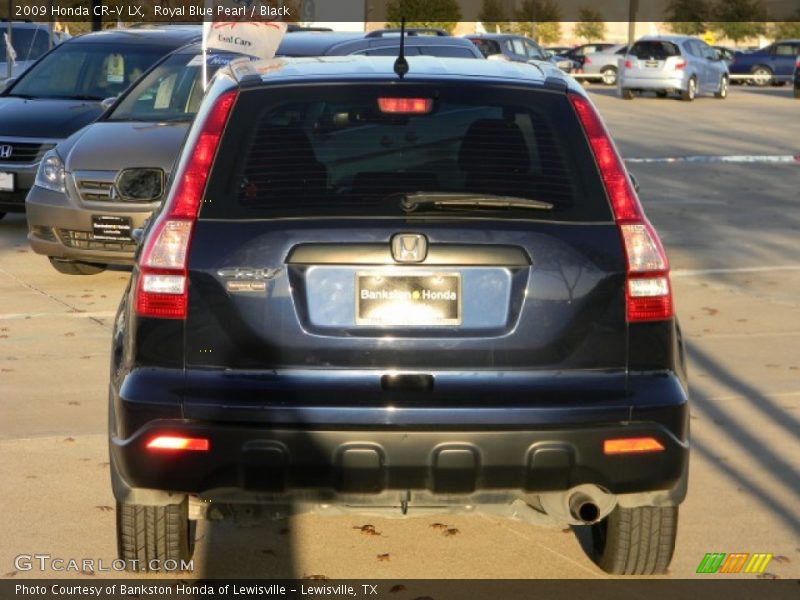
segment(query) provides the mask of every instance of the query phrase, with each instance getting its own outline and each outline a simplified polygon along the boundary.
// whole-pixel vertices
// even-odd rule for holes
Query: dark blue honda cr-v
[[[553,67],[414,56],[404,78],[395,73],[393,58],[339,57],[233,64],[217,73],[186,140],[167,198],[148,228],[116,321],[111,375],[110,442],[120,555],[133,568],[157,569],[161,560],[189,558],[194,544],[193,523],[208,502],[336,503],[413,514],[435,507],[506,507],[508,516],[532,510],[557,522],[591,528],[596,563],[610,573],[641,574],[665,571],[673,553],[679,504],[687,493],[688,396],[680,331],[674,314],[667,259],[597,111],[580,86]]]

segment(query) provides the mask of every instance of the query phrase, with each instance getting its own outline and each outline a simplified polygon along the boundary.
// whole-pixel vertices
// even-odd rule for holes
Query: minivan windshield
[[[115,43],[83,43],[67,42],[59,46],[32,67],[12,86],[7,95],[34,98],[53,98],[99,100],[118,95],[133,83],[165,53],[163,48],[151,45]]]
[[[175,121],[190,121],[196,113],[203,95],[201,55],[182,53],[170,56],[139,81],[118,104],[106,119],[112,121],[148,121],[152,122]],[[228,63],[236,55],[212,54],[207,57],[209,79],[219,67]]]

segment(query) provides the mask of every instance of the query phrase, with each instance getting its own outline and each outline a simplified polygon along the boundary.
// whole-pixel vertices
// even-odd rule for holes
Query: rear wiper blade
[[[467,209],[471,208],[482,209],[518,209],[541,210],[552,210],[555,206],[551,203],[527,198],[488,194],[466,193],[431,192],[418,192],[403,195],[401,201],[401,208],[407,212],[412,212],[421,207]]]

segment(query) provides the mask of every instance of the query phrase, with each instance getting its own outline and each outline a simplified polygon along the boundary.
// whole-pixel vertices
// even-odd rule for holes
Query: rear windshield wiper
[[[439,209],[453,208],[458,209],[518,209],[541,210],[553,210],[554,204],[537,200],[519,197],[488,194],[435,192],[417,192],[403,195],[401,199],[401,208],[407,212],[412,212],[421,207],[431,207]]]

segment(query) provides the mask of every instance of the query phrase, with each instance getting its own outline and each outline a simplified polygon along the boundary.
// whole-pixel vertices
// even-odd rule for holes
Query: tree
[[[440,28],[452,34],[456,26],[461,19],[461,12],[457,0],[390,0],[387,6],[387,27],[400,28],[401,20],[405,17],[407,27]]]
[[[483,0],[481,11],[478,16],[481,22],[485,24],[489,23],[494,24],[498,24],[503,23],[508,19],[503,5],[502,0]]]
[[[584,38],[587,42],[595,40],[602,40],[606,34],[606,26],[601,14],[595,10],[587,8],[581,8],[579,12],[579,20],[576,24],[574,30],[575,35],[580,38]]]
[[[701,35],[706,31],[708,26],[706,22],[710,19],[711,13],[707,0],[672,0],[667,7],[666,14],[670,30],[675,33],[687,35]]]
[[[714,26],[716,30],[737,44],[744,39],[755,37],[766,33],[767,10],[760,0],[718,0],[713,7],[712,14],[716,22]]]
[[[558,41],[561,36],[560,22],[561,18],[561,11],[555,0],[525,0],[514,14],[515,21],[512,25],[512,31],[533,37],[541,44],[550,44]]]
[[[772,24],[771,31],[771,35],[777,39],[795,39],[800,38],[800,8],[793,14],[794,21],[777,22]]]

